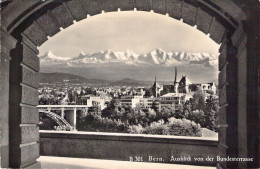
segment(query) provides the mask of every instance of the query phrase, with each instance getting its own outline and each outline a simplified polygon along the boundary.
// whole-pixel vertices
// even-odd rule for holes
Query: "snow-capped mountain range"
[[[90,54],[86,54],[82,52],[77,56],[73,58],[67,58],[59,56],[54,55],[50,50],[44,56],[40,56],[40,60],[41,66],[50,66],[54,65],[59,66],[79,67],[108,66],[127,66],[125,65],[134,66],[160,66],[167,67],[171,66],[188,65],[188,64],[193,65],[197,65],[205,67],[216,67],[218,63],[218,59],[215,55],[207,53],[199,53],[177,52],[166,52],[161,49],[157,49],[150,52],[146,54],[138,54],[131,50],[127,49],[126,51],[122,52],[115,52],[110,50],[102,51]]]

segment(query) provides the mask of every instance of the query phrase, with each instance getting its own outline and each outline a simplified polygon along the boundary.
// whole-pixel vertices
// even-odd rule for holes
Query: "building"
[[[162,96],[160,96],[159,103],[159,111],[164,107],[169,107],[169,106],[173,108],[175,109],[173,110],[177,110],[182,107],[186,100],[185,94],[181,93],[168,93]]]
[[[189,93],[190,92],[189,87],[192,83],[191,82],[186,76],[187,75],[183,76],[182,77],[179,83],[178,88],[178,92],[181,93]]]
[[[133,96],[121,96],[121,98],[119,99],[121,106],[131,106],[129,107],[134,108],[139,104],[143,107],[147,109],[152,108],[154,106],[159,108],[159,98],[153,97],[144,98],[142,95],[137,95]]]
[[[189,86],[191,83],[187,78],[186,76],[182,76],[181,80],[179,81],[177,81],[177,67],[175,67],[175,74],[174,83],[169,85],[170,84],[166,85],[163,85],[163,89],[161,93],[159,94],[164,95],[168,93],[188,93],[189,91]]]
[[[156,78],[154,83],[152,87],[147,91],[149,91],[153,98],[144,98],[139,102],[142,103],[145,108],[151,108],[153,104],[154,101],[156,106],[157,105],[158,105],[159,111],[164,107],[172,106],[175,110],[177,110],[188,100],[193,97],[194,93],[198,91],[201,91],[205,93],[205,101],[211,97],[217,97],[216,94],[216,85],[213,83],[208,83],[192,84],[190,80],[186,77],[186,75],[182,76],[180,81],[177,80],[177,69],[175,66],[175,74],[174,83],[172,84],[162,85],[162,86],[157,83]]]
[[[155,76],[155,81],[153,85],[149,90],[150,94],[154,97],[159,97],[161,93],[163,90],[163,86],[161,86],[161,85],[157,83],[156,78]]]
[[[217,88],[215,84],[216,83],[204,83],[200,84],[193,84],[189,85],[189,90],[192,91],[201,91],[205,93],[217,94],[216,93]]]
[[[81,97],[82,101],[83,101],[89,106],[100,106],[101,110],[102,110],[106,107],[105,103],[105,99],[101,98],[100,96],[90,95],[86,95]]]
[[[139,103],[145,108],[148,109],[153,107],[154,106],[159,108],[159,98],[151,97],[149,98],[141,98]]]
[[[175,76],[174,83],[160,86],[156,81],[156,78],[153,85],[150,89],[150,90],[155,98],[156,97],[164,95],[168,93],[188,93],[192,92],[201,91],[205,93],[216,94],[217,87],[216,86],[213,82],[211,83],[202,83],[194,84],[185,76],[187,75],[182,76],[181,80],[179,81],[177,81],[177,69],[175,66]]]
[[[130,106],[131,108],[135,108],[137,104],[141,103],[140,102],[140,99],[143,99],[143,96],[141,95],[134,95],[136,96],[131,95],[129,96],[121,96],[121,98],[119,99],[121,106],[126,106],[126,107]]]

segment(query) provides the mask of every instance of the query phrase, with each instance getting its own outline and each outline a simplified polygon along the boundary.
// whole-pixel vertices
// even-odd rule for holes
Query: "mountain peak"
[[[134,51],[130,49],[126,49],[126,52],[133,53],[134,53]]]
[[[131,50],[127,49],[123,52],[115,52],[111,50],[107,50],[94,53],[90,54],[85,54],[82,50],[77,57],[71,58],[70,59],[58,56],[56,56],[49,50],[44,56],[40,57],[42,63],[46,63],[46,65],[50,65],[54,62],[54,65],[60,64],[64,62],[66,66],[91,66],[103,66],[106,64],[106,66],[123,66],[127,65],[138,66],[162,66],[166,67],[179,65],[182,64],[193,64],[202,65],[206,67],[217,65],[217,57],[211,54],[202,52],[198,53],[178,52],[166,52],[160,48],[158,48],[146,54],[138,54]]]
[[[82,51],[79,53],[82,55],[87,55]]]
[[[65,64],[63,63],[69,60],[69,58],[62,57],[54,55],[52,51],[50,49],[47,53],[42,56],[38,57],[40,58],[40,62],[42,65],[46,65],[50,66],[50,65]]]
[[[156,51],[162,52],[166,52],[160,48],[157,48]]]
[[[108,50],[105,51],[105,53],[110,53],[114,51],[112,51],[108,49]]]
[[[107,54],[115,53],[111,50],[107,49],[108,50],[101,50],[100,53]]]
[[[51,50],[48,50],[47,54],[53,54]]]

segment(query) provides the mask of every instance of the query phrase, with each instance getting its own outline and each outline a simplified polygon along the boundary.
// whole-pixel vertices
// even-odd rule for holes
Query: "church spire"
[[[156,75],[155,77],[155,84],[156,82]]]
[[[178,82],[177,81],[177,67],[175,67],[175,78],[174,83]]]

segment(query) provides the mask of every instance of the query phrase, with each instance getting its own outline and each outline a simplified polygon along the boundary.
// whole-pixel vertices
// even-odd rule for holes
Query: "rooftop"
[[[162,96],[159,97],[180,97],[186,94],[180,93],[168,93]]]

